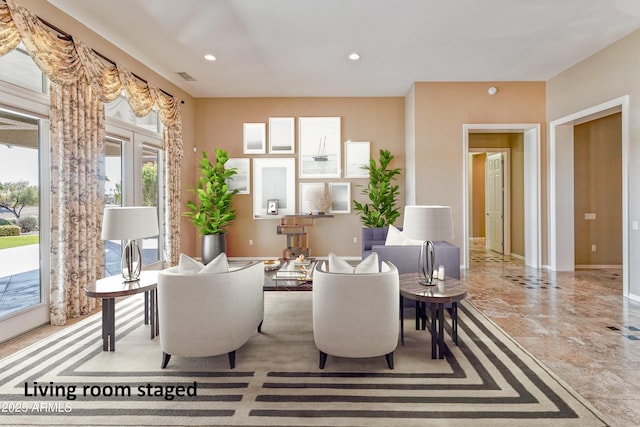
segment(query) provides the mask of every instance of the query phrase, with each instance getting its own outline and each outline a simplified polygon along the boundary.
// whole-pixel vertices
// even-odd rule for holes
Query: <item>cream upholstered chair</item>
[[[314,339],[319,352],[319,368],[323,369],[328,355],[353,358],[375,357],[385,355],[389,368],[393,370],[393,353],[397,346],[399,333],[399,277],[397,269],[392,263],[384,261],[380,273],[334,273],[326,271],[327,263],[321,262],[317,264],[313,277],[313,325]]]
[[[264,275],[264,262],[255,262],[241,268],[219,273],[179,273],[178,266],[161,271],[158,276],[157,292],[158,297],[159,333],[163,355],[162,368],[166,367],[172,355],[187,357],[205,357],[227,353],[231,370],[235,367],[235,352],[253,336],[255,330],[261,331],[264,309],[263,289]]]

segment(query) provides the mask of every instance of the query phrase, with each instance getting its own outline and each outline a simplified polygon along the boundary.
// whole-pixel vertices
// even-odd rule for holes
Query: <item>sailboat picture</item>
[[[320,140],[320,141],[317,154],[313,156],[314,161],[328,161],[328,157],[326,154],[326,135],[324,135]]]
[[[299,178],[336,178],[341,176],[341,117],[298,117],[299,169]]]

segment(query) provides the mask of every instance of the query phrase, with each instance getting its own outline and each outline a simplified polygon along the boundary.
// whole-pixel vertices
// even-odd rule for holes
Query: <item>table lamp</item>
[[[127,242],[123,248],[121,261],[122,273],[125,282],[129,282],[138,280],[141,271],[142,261],[142,254],[136,239],[155,236],[159,234],[157,211],[157,207],[138,207],[115,207],[105,208],[103,217],[101,238],[104,240],[126,240]]]
[[[420,283],[424,285],[431,285],[435,284],[433,274],[435,259],[435,248],[432,241],[442,241],[452,239],[454,236],[451,210],[451,206],[405,206],[404,215],[403,233],[405,238],[410,239],[423,241],[420,252],[418,269],[420,277]]]

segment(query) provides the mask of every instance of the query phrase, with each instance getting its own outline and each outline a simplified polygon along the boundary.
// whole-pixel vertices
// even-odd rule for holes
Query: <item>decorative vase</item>
[[[202,240],[201,255],[203,264],[207,264],[217,257],[221,253],[226,251],[226,234],[211,234],[202,236]]]

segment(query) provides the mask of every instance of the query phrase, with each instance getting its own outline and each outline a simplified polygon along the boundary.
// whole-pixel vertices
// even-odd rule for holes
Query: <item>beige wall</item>
[[[574,131],[574,184],[575,264],[583,266],[590,265],[622,265],[622,193],[621,178],[622,174],[621,141],[621,114],[617,113],[603,118],[575,126]],[[584,213],[596,213],[596,220],[585,220]],[[591,251],[595,243],[597,251]]]
[[[486,211],[486,192],[485,177],[486,153],[477,153],[472,156],[472,198],[472,217],[470,222],[472,226],[470,232],[470,237],[482,238],[486,237]]]
[[[183,140],[185,148],[193,146],[195,137],[195,103],[192,97],[141,63],[81,24],[59,10],[46,1],[38,0],[21,0],[20,4],[33,13],[71,35],[75,38],[84,42],[90,47],[145,79],[150,83],[166,91],[184,102],[181,108],[183,123]],[[181,178],[184,187],[193,185],[193,165],[195,161],[193,152],[186,149],[182,164],[184,165]],[[181,250],[189,253],[193,251],[194,241],[192,234],[183,232],[181,238]],[[187,220],[183,219],[180,226],[183,231],[189,228]],[[186,201],[187,195],[185,190],[182,197]]]
[[[462,247],[461,237],[463,233],[463,177],[466,172],[463,167],[463,124],[508,123],[541,123],[541,139],[542,147],[546,145],[545,106],[545,82],[436,83],[422,82],[415,84],[415,114],[416,154],[415,159],[407,159],[416,163],[416,183],[424,183],[428,185],[417,185],[415,201],[419,204],[439,204],[452,206],[454,219],[455,244]],[[542,212],[546,212],[545,193],[546,156],[543,150],[540,161],[543,166],[541,186],[542,192]],[[541,222],[543,237],[543,264],[546,258],[546,219],[543,215]],[[488,95],[487,90],[491,86],[496,86],[499,90],[495,96]]]
[[[469,148],[482,149],[509,149],[510,163],[510,244],[512,254],[523,256],[525,248],[524,239],[524,141],[522,133],[470,133],[469,138]],[[474,204],[480,195],[476,195],[476,188],[481,186],[484,196],[484,163],[474,166]],[[482,223],[482,232],[484,237],[484,199],[482,199],[482,212],[476,212],[474,206],[474,228],[476,223]],[[482,168],[482,172],[475,172],[476,167]]]
[[[525,257],[525,238],[524,234],[525,228],[525,219],[524,168],[524,134],[510,134],[511,160],[511,253]]]
[[[297,117],[332,116],[341,116],[342,135],[340,140],[371,141],[371,155],[377,159],[380,149],[389,149],[396,157],[391,167],[404,168],[405,120],[405,100],[401,97],[379,98],[217,98],[196,100],[196,145],[198,159],[203,149],[210,153],[217,147],[227,149],[231,157],[289,157],[298,155],[243,155],[243,122],[268,122],[269,117],[295,117],[297,122]],[[243,256],[272,257],[281,256],[282,250],[286,245],[286,237],[276,234],[277,219],[253,220],[252,195],[237,195],[234,199],[234,205],[237,209],[237,218],[228,231],[227,246],[229,256]],[[326,256],[330,250],[342,256],[359,256],[361,252],[360,234],[362,225],[353,209],[351,214],[336,214],[333,218],[317,220],[310,230],[311,255]],[[352,200],[366,201],[360,193],[367,179],[299,179],[296,160],[296,208],[298,204],[299,182],[322,182],[351,181]],[[397,180],[401,193],[400,205],[404,205],[404,172]],[[190,171],[194,178],[200,174],[191,164]],[[196,235],[195,228],[189,227],[192,235]],[[199,246],[192,254],[199,254]],[[253,245],[249,247],[248,240],[253,240]],[[185,147],[186,151],[191,151],[192,147]],[[358,243],[352,242],[355,236]]]
[[[639,30],[622,39],[548,81],[547,88],[547,97],[548,101],[547,116],[549,122],[617,98],[628,95],[630,100],[628,122],[628,129],[623,129],[623,134],[628,130],[629,149],[627,162],[628,166],[628,216],[629,222],[640,221],[640,184],[640,106],[637,102],[640,97],[640,34]],[[629,249],[628,272],[629,291],[632,297],[640,299],[640,231],[629,228],[628,245]],[[623,127],[625,122],[623,117]]]

